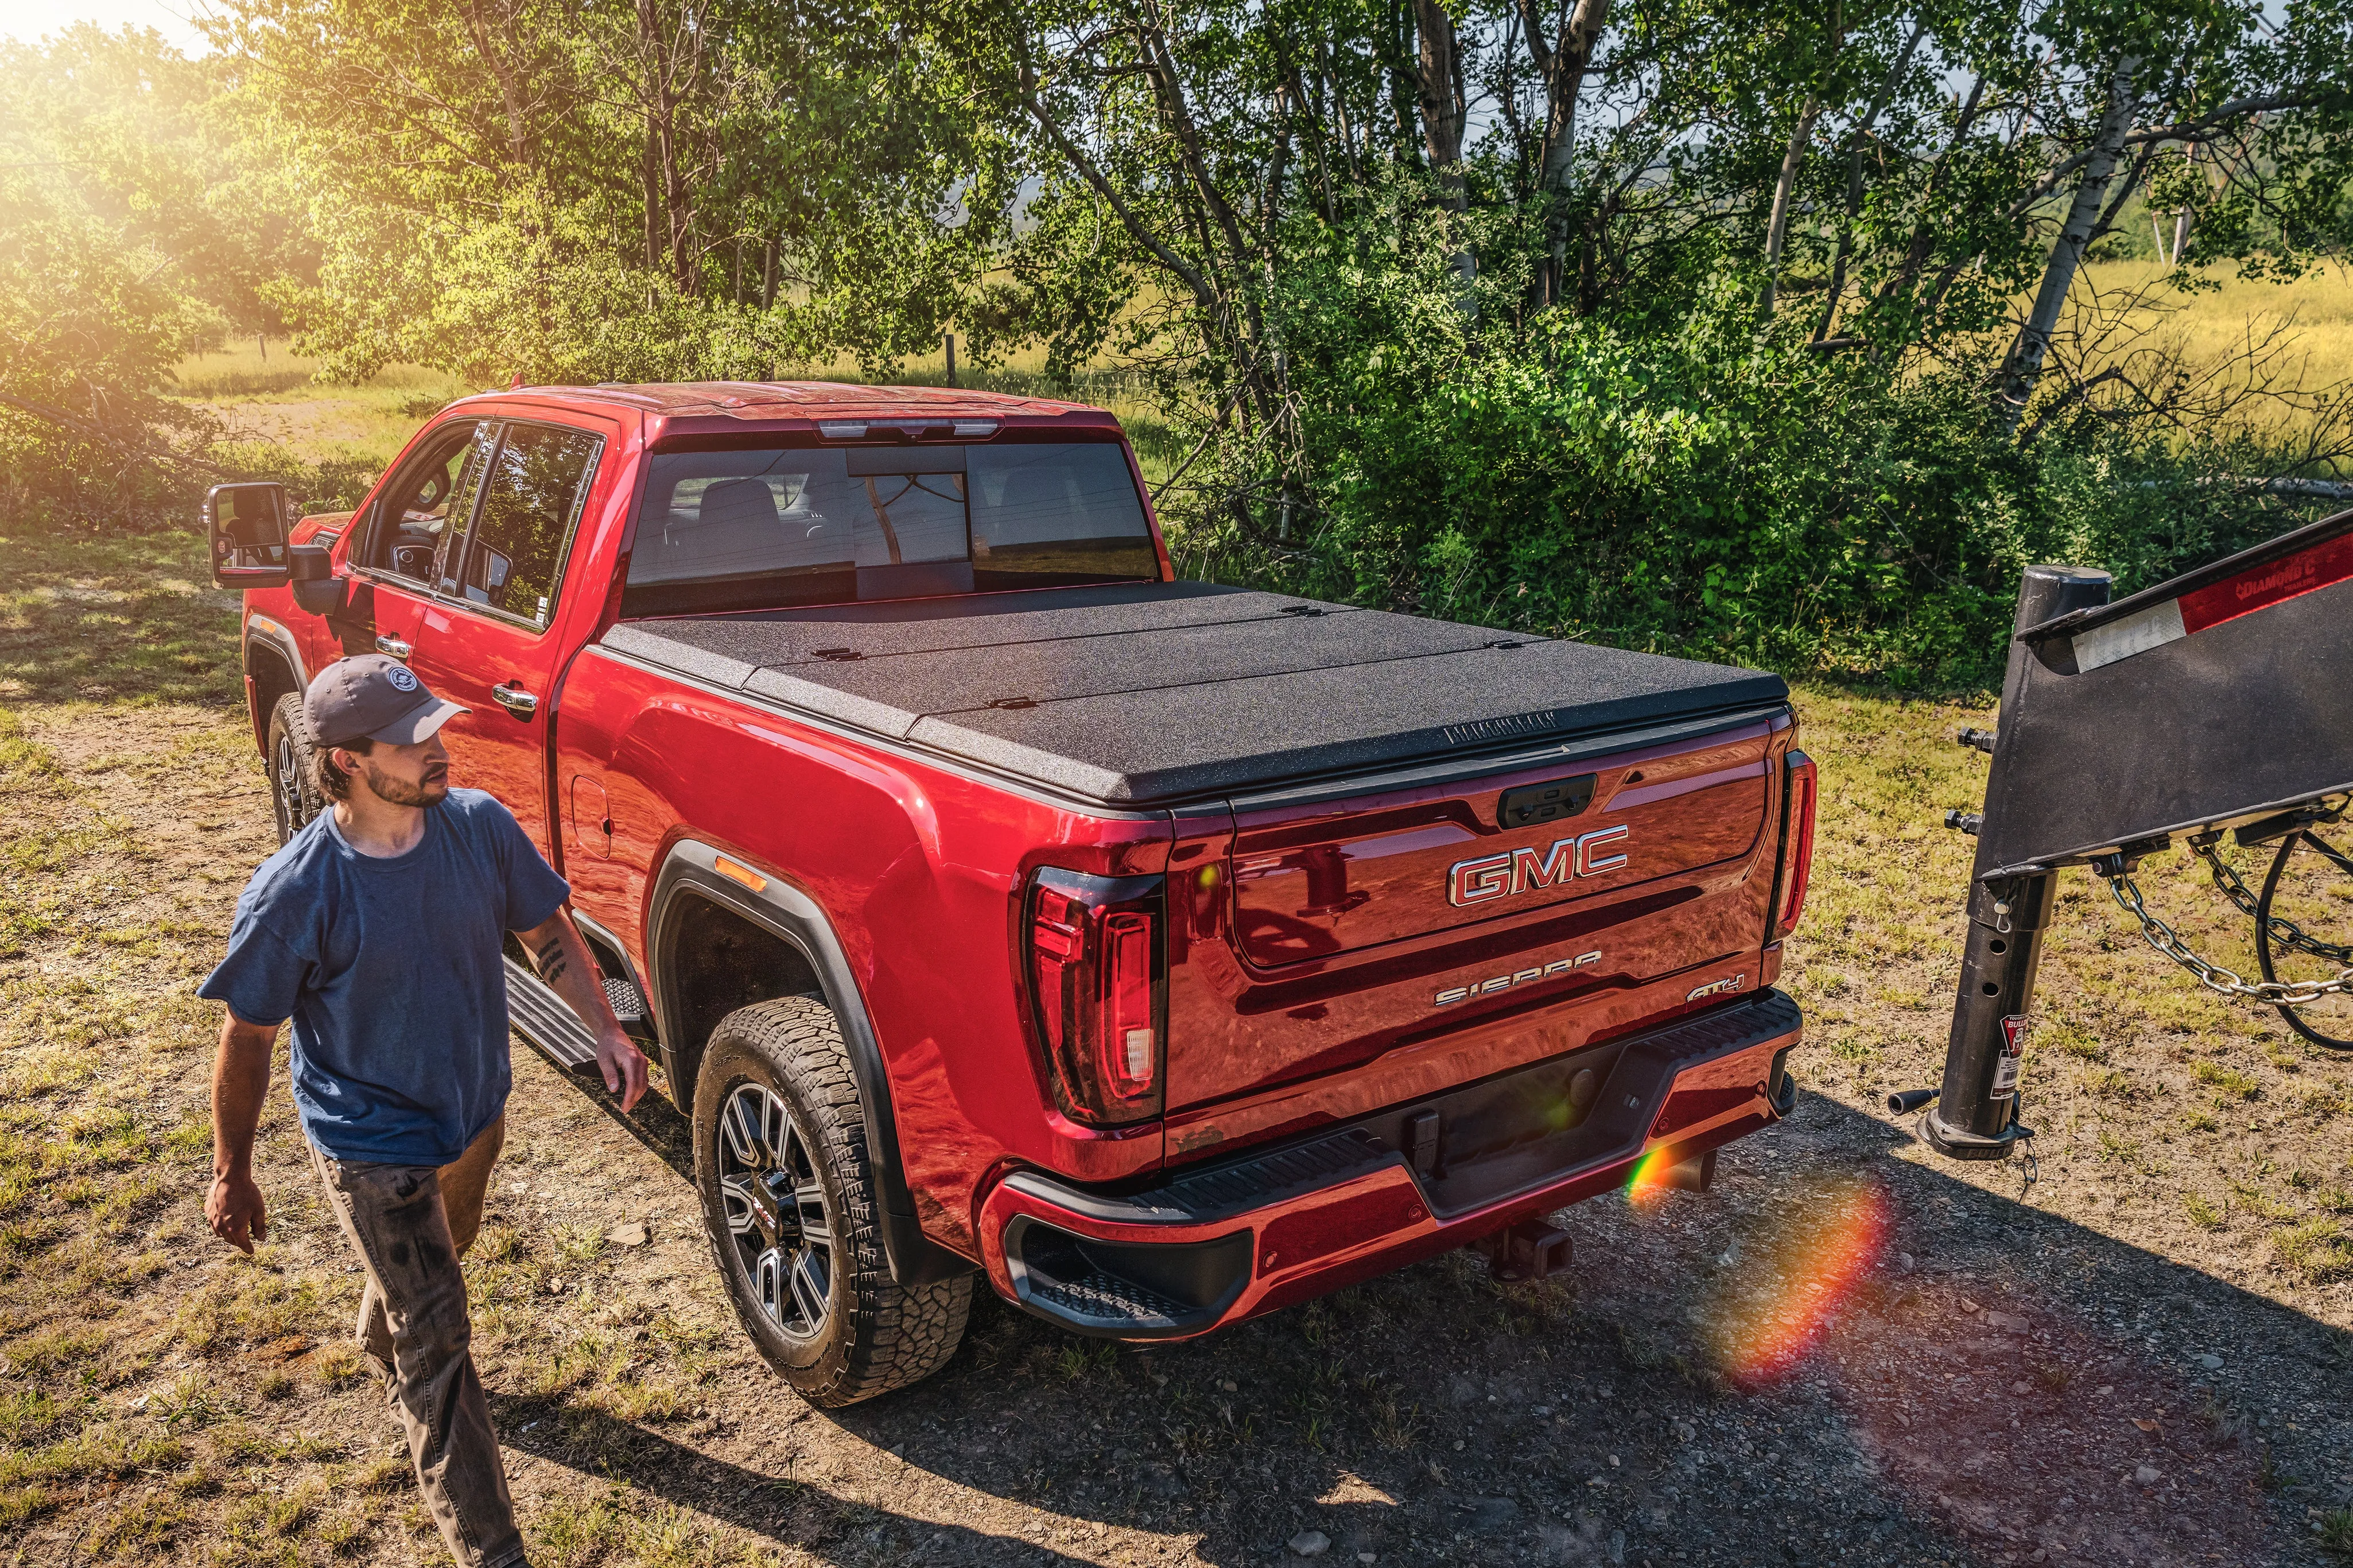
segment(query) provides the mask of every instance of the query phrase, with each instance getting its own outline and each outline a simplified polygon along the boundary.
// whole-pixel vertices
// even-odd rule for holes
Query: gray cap
[[[406,665],[385,654],[366,654],[345,658],[326,668],[309,684],[304,700],[305,713],[315,743],[322,747],[341,746],[362,737],[388,745],[416,744],[436,732],[448,719],[471,710],[435,696]]]

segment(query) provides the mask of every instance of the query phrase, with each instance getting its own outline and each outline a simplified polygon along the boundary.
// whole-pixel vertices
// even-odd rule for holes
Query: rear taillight
[[[1778,941],[1795,928],[1801,913],[1809,884],[1816,817],[1817,775],[1812,759],[1793,749],[1786,758],[1786,790],[1777,911],[1773,920],[1771,940]]]
[[[1163,896],[1161,878],[1109,879],[1050,868],[1034,873],[1028,903],[1026,966],[1037,1025],[1065,1107],[1072,1116],[1093,1122],[1124,1122],[1158,1115],[1163,1102],[1161,1074],[1165,973],[1162,959]]]

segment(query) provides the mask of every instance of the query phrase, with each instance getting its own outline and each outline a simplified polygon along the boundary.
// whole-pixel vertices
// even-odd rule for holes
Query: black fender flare
[[[647,956],[659,1019],[684,1017],[666,943],[682,898],[703,899],[763,929],[797,950],[818,977],[826,1002],[839,1021],[865,1115],[869,1157],[879,1197],[878,1223],[893,1281],[902,1285],[926,1283],[971,1272],[978,1266],[923,1236],[905,1174],[889,1082],[872,1023],[831,922],[822,908],[799,889],[772,874],[757,890],[717,870],[718,849],[691,838],[674,844],[656,875],[649,910]],[[666,1068],[674,1075],[684,1045],[666,1027],[660,1031]]]
[[[299,645],[290,629],[274,618],[256,612],[248,615],[241,647],[241,668],[249,680],[252,677],[257,648],[280,662],[292,680],[295,693],[306,691],[310,675]],[[253,723],[259,747],[266,748],[269,713],[251,697]]]

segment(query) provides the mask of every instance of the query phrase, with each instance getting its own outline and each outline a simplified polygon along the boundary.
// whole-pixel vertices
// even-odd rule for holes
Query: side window
[[[580,431],[543,426],[512,424],[488,468],[488,483],[465,560],[462,597],[544,626],[547,623],[565,547],[582,503],[601,443],[596,437]]]
[[[397,472],[378,504],[380,517],[371,542],[370,564],[427,587],[438,583],[448,564],[448,552],[462,532],[478,475],[486,458],[494,426],[463,423],[438,431],[426,447]]]

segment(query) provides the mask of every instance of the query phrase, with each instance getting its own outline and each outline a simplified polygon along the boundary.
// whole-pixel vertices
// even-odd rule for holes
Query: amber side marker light
[[[714,859],[715,870],[754,892],[762,891],[768,883],[765,878],[725,856],[717,856]]]

